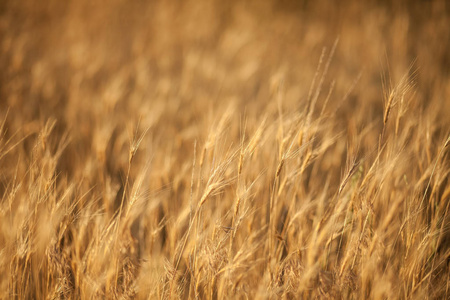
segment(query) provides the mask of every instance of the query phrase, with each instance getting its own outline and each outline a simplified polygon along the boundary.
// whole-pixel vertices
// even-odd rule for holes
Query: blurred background
[[[345,95],[352,83],[359,78],[353,95],[366,99],[362,103],[380,95],[381,75],[386,74],[397,79],[411,68],[419,69],[417,82],[422,99],[442,97],[442,105],[448,108],[450,50],[449,2],[444,1],[341,1],[337,3],[326,1],[132,1],[83,1],[9,1],[5,0],[0,5],[1,59],[1,108],[21,109],[27,120],[54,114],[64,114],[68,122],[89,122],[89,113],[102,103],[113,109],[129,109],[160,98],[169,101],[178,101],[177,105],[201,105],[205,108],[231,98],[246,105],[250,114],[254,103],[269,102],[268,93],[274,81],[282,79],[287,91],[287,101],[301,103],[307,93],[324,46],[330,48],[339,39],[327,79],[336,81],[336,95]],[[67,106],[74,97],[80,105],[76,113]]]

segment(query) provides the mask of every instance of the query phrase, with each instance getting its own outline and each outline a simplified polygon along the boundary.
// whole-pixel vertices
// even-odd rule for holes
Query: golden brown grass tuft
[[[345,1],[335,5],[325,1],[110,1],[106,4],[82,0],[45,2],[7,0],[0,3],[0,264],[0,299],[355,299],[448,299],[450,295],[450,87],[449,66],[450,7],[446,1]]]

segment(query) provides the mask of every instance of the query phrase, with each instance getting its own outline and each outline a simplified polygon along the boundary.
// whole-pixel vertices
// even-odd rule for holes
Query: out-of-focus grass
[[[46,1],[42,3],[24,0],[0,2],[0,286],[0,298],[253,298],[390,298],[449,298],[450,230],[449,202],[450,86],[450,6],[446,1],[344,2],[335,5],[325,1]]]

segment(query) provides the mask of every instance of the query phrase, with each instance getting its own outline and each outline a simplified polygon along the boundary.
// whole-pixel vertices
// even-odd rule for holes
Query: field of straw
[[[241,1],[45,0],[5,0],[0,3],[0,299],[438,299],[450,299],[450,6],[448,1]]]

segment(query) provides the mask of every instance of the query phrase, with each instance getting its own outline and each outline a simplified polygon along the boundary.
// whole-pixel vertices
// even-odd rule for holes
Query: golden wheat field
[[[450,299],[450,4],[446,1],[244,1],[44,0],[2,0],[0,10],[0,299]]]

